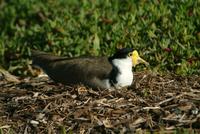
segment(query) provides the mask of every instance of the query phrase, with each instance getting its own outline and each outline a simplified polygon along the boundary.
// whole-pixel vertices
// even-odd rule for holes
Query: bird
[[[132,67],[134,67],[140,63],[144,63],[146,66],[150,64],[140,57],[137,51],[132,48],[123,48],[117,50],[113,55],[109,57],[105,56],[101,57],[66,57],[56,56],[49,53],[44,52],[37,50],[31,50],[32,56],[32,64],[35,66],[39,66],[54,82],[61,83],[65,85],[73,85],[82,84],[89,87],[96,89],[118,89],[130,86],[133,82],[133,74]]]

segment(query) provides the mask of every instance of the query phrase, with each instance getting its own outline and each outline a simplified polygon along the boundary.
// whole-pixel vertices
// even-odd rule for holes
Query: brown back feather
[[[66,84],[75,84],[82,83],[87,85],[91,82],[89,81],[96,79],[100,79],[98,80],[109,78],[109,75],[112,69],[112,66],[109,61],[107,57],[79,57],[71,58],[55,56],[44,52],[37,51],[33,50],[32,53],[33,64],[40,66],[54,81],[60,82]]]

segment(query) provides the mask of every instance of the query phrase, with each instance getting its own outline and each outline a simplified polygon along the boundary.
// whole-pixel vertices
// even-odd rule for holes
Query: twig
[[[171,101],[178,98],[183,97],[181,96],[186,95],[184,93],[177,96],[173,97],[172,97],[168,99],[162,101],[155,105],[158,106],[159,106],[163,104]]]

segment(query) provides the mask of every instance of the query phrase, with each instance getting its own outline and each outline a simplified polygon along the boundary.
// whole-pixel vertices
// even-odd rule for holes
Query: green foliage
[[[73,56],[88,55],[110,55],[114,52],[116,48],[123,47],[132,47],[138,50],[143,58],[151,63],[151,68],[156,71],[162,72],[171,71],[180,74],[200,74],[200,30],[200,2],[193,0],[182,0],[178,1],[172,0],[165,1],[157,0],[148,1],[144,0],[136,1],[138,0],[60,0],[56,1],[52,0],[13,0],[0,0],[0,7],[0,63],[10,71],[16,74],[26,75],[30,56],[30,49],[39,49],[45,51],[50,51],[59,55]]]

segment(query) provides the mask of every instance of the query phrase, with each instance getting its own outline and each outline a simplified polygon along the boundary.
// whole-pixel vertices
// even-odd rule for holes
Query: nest
[[[134,75],[135,81],[133,86],[118,90],[95,90],[79,85],[72,87],[56,84],[54,83],[46,77],[26,78],[17,83],[10,82],[5,80],[0,81],[0,129],[5,132],[11,131],[15,133],[79,133],[83,134],[88,133],[134,133],[140,131],[172,131],[179,128],[190,128],[195,129],[200,128],[200,76],[183,77],[172,74],[162,75],[154,74],[150,72],[139,72]]]

